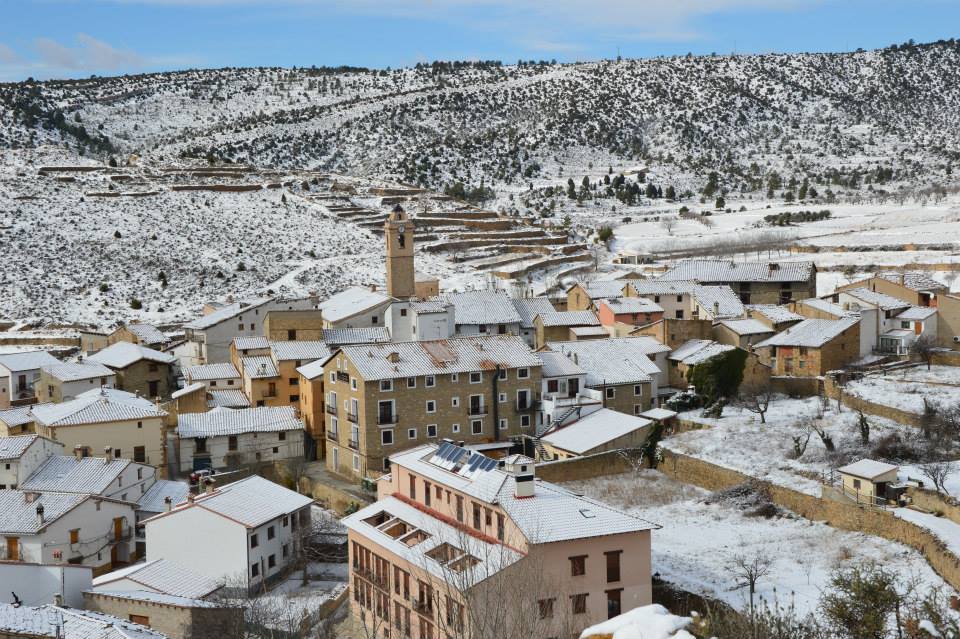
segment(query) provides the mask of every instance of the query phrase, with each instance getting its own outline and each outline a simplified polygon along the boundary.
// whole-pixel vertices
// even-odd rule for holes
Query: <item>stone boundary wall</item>
[[[960,351],[939,351],[934,353],[931,362],[934,365],[956,366],[960,366]]]
[[[817,377],[803,377],[771,376],[770,381],[774,392],[784,394],[793,397],[808,397],[818,395],[820,391],[821,378]]]
[[[846,407],[854,411],[861,411],[865,414],[889,419],[899,423],[906,424],[917,428],[921,427],[921,416],[917,414],[886,405],[880,404],[843,392],[841,398],[841,403]],[[827,377],[824,381],[824,389],[827,396],[835,401],[841,390],[837,385],[832,377]]]
[[[638,451],[630,449],[607,451],[591,455],[536,464],[536,476],[549,482],[575,481],[610,475],[619,474],[635,470],[635,461],[638,457]]]
[[[822,499],[764,481],[774,503],[812,521],[822,521],[837,529],[874,535],[912,547],[924,555],[931,568],[954,588],[960,590],[960,559],[950,551],[942,541],[924,528],[896,517],[889,512],[837,501]],[[658,470],[679,481],[696,485],[711,491],[721,490],[755,479],[737,471],[721,467],[705,461],[669,451],[664,449],[662,463],[658,466]]]

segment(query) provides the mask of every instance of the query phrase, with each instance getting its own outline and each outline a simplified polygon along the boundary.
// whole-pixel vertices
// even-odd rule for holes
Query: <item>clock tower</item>
[[[398,204],[391,212],[384,226],[386,245],[386,271],[387,293],[392,297],[402,300],[414,297],[415,293],[414,249],[413,242],[414,225],[407,215],[402,207]]]

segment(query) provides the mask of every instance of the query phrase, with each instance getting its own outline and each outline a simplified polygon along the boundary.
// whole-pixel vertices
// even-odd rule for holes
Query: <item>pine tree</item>
[[[676,200],[676,193],[674,187],[671,185],[666,188],[665,195],[666,199],[671,200]]]
[[[569,199],[576,199],[576,188],[572,178],[568,178],[567,187],[567,195]]]

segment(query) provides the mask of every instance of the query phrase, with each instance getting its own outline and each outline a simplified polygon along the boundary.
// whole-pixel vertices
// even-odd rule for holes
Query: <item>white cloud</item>
[[[77,46],[67,46],[48,38],[37,38],[34,42],[34,47],[39,57],[39,61],[43,66],[53,69],[80,71],[112,71],[126,69],[141,68],[146,62],[144,57],[132,51],[117,48],[86,34],[81,33],[76,36]]]
[[[9,64],[14,64],[19,62],[20,58],[14,50],[6,44],[0,43],[0,65]]]

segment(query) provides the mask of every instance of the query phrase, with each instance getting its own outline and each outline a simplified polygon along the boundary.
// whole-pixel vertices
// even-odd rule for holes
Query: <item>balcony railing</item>
[[[277,392],[274,388],[274,390],[269,390],[269,389],[261,392],[261,397],[265,399],[273,398],[277,397]]]
[[[534,408],[534,401],[528,400],[525,402],[518,401],[516,404],[516,411],[528,411]]]
[[[326,404],[325,408],[325,412],[328,414],[335,416],[338,414],[338,410],[336,406],[330,404]]]
[[[486,416],[489,412],[485,406],[469,406],[469,416],[474,417]]]
[[[355,450],[359,450],[359,441],[355,439],[350,439],[348,444],[351,449]]]
[[[377,421],[378,425],[393,425],[399,423],[399,419],[398,414],[394,413],[392,414],[378,414],[378,417]]]
[[[326,434],[327,438],[328,439],[335,442],[338,441],[338,433],[339,432],[335,431],[328,430]]]
[[[352,423],[358,423],[358,415],[355,413],[347,411],[346,415],[348,421]]]

